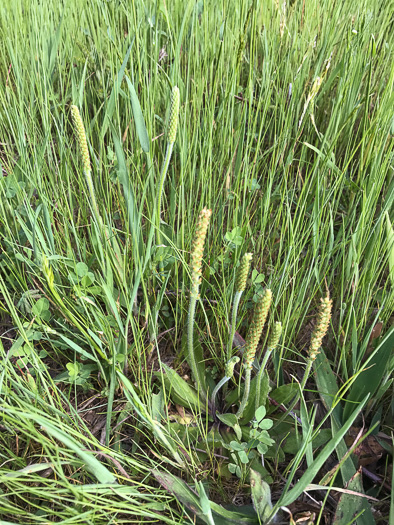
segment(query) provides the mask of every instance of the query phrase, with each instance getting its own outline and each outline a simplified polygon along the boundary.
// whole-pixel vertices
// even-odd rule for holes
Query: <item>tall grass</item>
[[[168,468],[176,468],[139,424],[124,407],[115,369],[122,368],[153,415],[156,390],[153,373],[162,359],[180,365],[184,357],[182,339],[187,322],[189,291],[188,261],[199,212],[204,206],[213,210],[205,250],[205,267],[200,292],[204,307],[196,309],[197,334],[218,369],[224,368],[236,267],[245,252],[253,252],[254,276],[244,296],[237,332],[244,337],[259,285],[272,289],[274,317],[282,323],[282,345],[273,358],[272,385],[282,386],[291,373],[301,381],[313,316],[328,288],[333,302],[333,317],[325,349],[341,386],[355,379],[371,352],[371,330],[389,333],[394,306],[392,212],[394,193],[393,168],[393,48],[392,1],[297,1],[285,4],[274,0],[134,2],[96,0],[89,6],[76,0],[36,2],[3,0],[0,10],[0,162],[4,174],[0,181],[0,296],[4,366],[0,374],[2,461],[0,473],[5,495],[0,511],[5,520],[21,523],[77,522],[96,523],[158,521],[179,522],[180,514],[167,495],[151,487],[150,469],[162,460]],[[102,440],[78,416],[81,386],[67,373],[64,383],[53,382],[54,376],[74,367],[80,380],[83,369],[102,403],[107,428]],[[84,458],[41,425],[44,418],[66,435],[72,435],[81,450],[102,451],[97,461],[113,475],[121,476],[118,489],[92,491],[92,474]],[[97,205],[105,230],[94,220],[71,116],[70,106],[77,105],[85,125]],[[161,222],[157,220],[157,187],[165,158],[171,87],[179,86],[180,107],[178,132],[161,199]],[[49,462],[54,473],[44,479],[22,471],[28,464]],[[375,405],[382,411],[382,425],[392,421],[383,382]],[[114,460],[135,480],[125,482]],[[392,370],[387,364],[385,381]],[[197,476],[199,465],[190,468]]]

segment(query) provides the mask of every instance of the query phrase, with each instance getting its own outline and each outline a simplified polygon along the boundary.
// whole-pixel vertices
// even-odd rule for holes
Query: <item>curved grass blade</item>
[[[300,479],[296,485],[289,491],[283,495],[274,507],[272,515],[275,515],[280,506],[288,506],[297,499],[312,481],[329,457],[346,434],[356,418],[364,407],[368,399],[367,395],[355,410],[347,421],[333,437],[320,453]]]
[[[128,85],[132,107],[133,114],[137,133],[140,143],[141,147],[145,153],[149,153],[150,147],[150,143],[148,134],[145,122],[139,101],[138,97],[133,85],[130,80],[127,74],[125,77]]]

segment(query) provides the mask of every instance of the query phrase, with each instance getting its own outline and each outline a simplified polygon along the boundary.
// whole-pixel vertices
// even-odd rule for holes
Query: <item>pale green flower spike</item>
[[[191,268],[192,272],[191,279],[191,296],[197,299],[199,298],[199,286],[201,282],[201,271],[203,254],[206,235],[212,211],[205,208],[201,212],[197,226],[193,248],[191,255]]]
[[[304,390],[315,360],[319,352],[323,339],[327,332],[331,317],[332,302],[328,292],[326,298],[322,299],[319,309],[316,327],[311,337],[311,342],[303,378],[300,385],[300,392],[303,392]],[[284,415],[279,422],[280,423],[294,408],[300,397],[299,393],[288,407]]]
[[[253,254],[251,253],[246,253],[243,257],[240,264],[237,275],[236,280],[236,284],[235,288],[236,292],[241,292],[245,291],[247,279]]]
[[[91,165],[85,130],[83,122],[78,107],[72,104],[71,109],[72,117],[74,124],[78,142],[80,148],[83,164],[84,173],[88,187],[91,201],[92,208],[98,222],[102,225],[102,221],[97,204],[91,173]]]
[[[251,253],[246,253],[243,257],[240,264],[236,277],[235,288],[235,293],[233,303],[231,325],[230,337],[228,342],[227,351],[227,357],[228,361],[231,358],[233,343],[236,327],[236,323],[239,304],[242,294],[246,287],[247,278],[249,273],[251,261],[253,254]]]
[[[90,156],[89,154],[87,142],[85,129],[78,107],[72,104],[71,108],[71,112],[77,136],[78,142],[81,152],[83,163],[83,167],[85,172],[90,172],[91,170]]]
[[[204,384],[203,379],[200,377],[194,353],[193,335],[196,304],[199,297],[199,287],[201,280],[201,269],[205,240],[212,211],[209,209],[204,208],[200,214],[195,235],[195,239],[191,256],[191,268],[192,272],[191,279],[191,288],[189,309],[188,316],[188,350],[189,364],[193,373],[196,384],[204,400],[206,397],[202,387]]]
[[[172,90],[171,99],[171,104],[169,121],[168,136],[168,142],[173,143],[175,142],[178,124],[179,115],[180,99],[180,94],[179,89],[176,85]]]
[[[225,376],[229,378],[230,378],[233,376],[234,372],[234,368],[236,364],[240,361],[240,358],[237,356],[233,356],[227,363],[225,369]]]
[[[246,339],[245,362],[245,368],[251,370],[255,356],[257,347],[261,336],[272,300],[272,293],[270,289],[266,289],[264,294],[256,305],[250,328]]]
[[[246,344],[244,361],[245,373],[245,387],[242,401],[236,416],[241,419],[249,398],[252,366],[255,358],[256,351],[272,300],[272,293],[270,289],[266,289],[264,294],[256,306],[249,331],[246,340]]]
[[[279,342],[282,332],[282,326],[281,322],[275,322],[275,323],[274,327],[269,336],[267,346],[269,350],[273,351],[277,346]]]
[[[327,294],[326,298],[322,299],[321,300],[316,327],[313,333],[311,338],[311,342],[309,350],[309,356],[310,360],[314,361],[319,353],[319,348],[321,347],[322,341],[327,332],[329,325],[331,317],[332,301],[329,296],[329,294]]]
[[[180,94],[178,86],[174,86],[171,95],[171,102],[168,129],[166,153],[162,167],[160,177],[157,188],[156,203],[156,241],[157,247],[161,245],[160,225],[161,221],[161,204],[164,185],[176,137],[179,116],[180,100]],[[159,264],[160,272],[163,267],[163,261],[160,259]]]

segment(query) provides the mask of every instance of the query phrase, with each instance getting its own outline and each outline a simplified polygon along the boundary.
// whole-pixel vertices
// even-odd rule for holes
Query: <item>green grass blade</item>
[[[133,85],[130,80],[127,74],[125,77],[128,85],[132,107],[133,115],[137,133],[140,143],[141,147],[145,153],[149,153],[150,149],[150,143],[148,134],[145,122],[143,115],[138,97]]]
[[[281,506],[288,506],[300,496],[305,489],[312,481],[328,458],[329,457],[346,434],[366,403],[368,398],[366,397],[358,406],[351,415],[351,416],[325,447],[296,484],[295,487],[282,496],[274,508],[275,512]]]

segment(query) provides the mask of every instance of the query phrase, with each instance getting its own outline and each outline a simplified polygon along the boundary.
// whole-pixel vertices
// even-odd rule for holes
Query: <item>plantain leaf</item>
[[[299,433],[295,433],[294,429],[289,431],[289,434],[282,445],[282,449],[284,453],[289,454],[295,455],[301,448],[303,444],[303,436]],[[331,439],[332,435],[331,429],[321,429],[314,438],[312,442],[313,449],[316,449],[324,445]]]
[[[338,392],[338,388],[335,376],[333,372],[327,357],[326,356],[322,347],[313,365],[314,367],[314,375],[317,387],[322,401],[327,411],[331,410],[335,399]],[[342,408],[338,403],[331,413],[331,417],[335,417],[336,420],[339,426],[342,419]]]
[[[159,483],[170,492],[175,495],[177,499],[199,519],[205,523],[210,524],[209,516],[204,513],[200,500],[196,493],[183,481],[177,477],[169,473],[162,472],[155,469],[151,471]],[[257,519],[257,516],[251,516],[239,511],[231,511],[209,500],[210,511],[213,513],[215,525],[224,525],[228,524],[243,525],[256,525],[261,522]]]
[[[229,413],[225,413],[227,414],[216,414],[216,417],[223,423],[227,426],[228,426],[232,428],[238,423],[238,419],[235,414]]]
[[[280,405],[287,405],[298,393],[298,389],[299,387],[297,383],[292,383],[283,385],[271,391],[270,397]],[[268,414],[274,411],[277,407],[273,406],[268,410]]]
[[[366,370],[358,375],[351,388],[344,409],[344,418],[347,418],[354,407],[367,393],[372,398],[379,387],[382,380],[390,371],[388,368],[390,359],[394,345],[394,327],[386,335],[383,340],[363,365]]]
[[[322,347],[314,363],[314,367],[316,383],[322,400],[328,411],[334,408],[331,414],[332,431],[333,435],[341,430],[343,417],[342,412],[342,407],[338,404],[333,408],[333,403],[338,390],[334,374]],[[349,457],[340,465],[342,479],[345,485],[355,476],[356,470],[351,457]],[[364,514],[360,517],[358,521],[360,525],[366,525],[373,524],[374,522],[369,502],[365,500],[364,507]],[[347,447],[345,442],[342,438],[337,444],[336,449],[338,460],[341,462],[347,453]]]
[[[176,403],[189,408],[192,410],[197,411],[201,410],[202,403],[195,389],[192,387],[172,369],[163,363],[162,367],[165,373],[163,376],[164,385],[169,395]]]
[[[333,522],[333,525],[347,525],[350,523],[354,523],[354,517],[365,511],[368,504],[365,498],[355,494],[343,493],[339,499]],[[363,494],[364,492],[362,482],[361,472],[357,471],[350,481],[346,488],[353,491]],[[358,518],[357,523],[359,523],[360,518]],[[368,523],[373,523],[373,521]]]
[[[272,508],[271,497],[271,493],[269,485],[264,481],[259,473],[251,469],[250,472],[250,480],[252,496],[253,504],[256,511],[259,517],[264,524],[271,513]]]
[[[202,390],[207,396],[208,392],[208,376],[206,372],[205,362],[203,349],[199,341],[197,333],[193,339],[194,354],[200,380],[201,380],[201,384],[197,385],[199,390]],[[214,386],[212,384],[209,386],[213,387],[209,389],[211,394]]]
[[[285,490],[283,495],[274,507],[273,512],[275,512],[281,506],[288,506],[296,500],[313,480],[321,468],[346,434],[356,418],[364,407],[368,398],[367,396],[358,406],[347,421],[336,433],[305,472],[300,479],[292,489],[287,491]]]
[[[199,517],[203,519],[203,514],[199,499],[195,492],[190,489],[186,483],[177,477],[169,473],[159,471],[155,469],[151,471],[152,473],[159,483],[168,491],[175,495],[178,500],[187,508]]]

